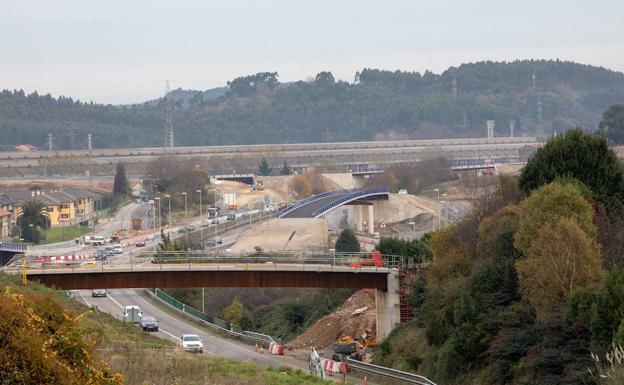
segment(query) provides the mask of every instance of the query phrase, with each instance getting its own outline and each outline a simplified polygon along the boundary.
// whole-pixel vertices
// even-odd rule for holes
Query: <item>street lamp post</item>
[[[158,214],[157,216],[158,222],[158,226],[159,230],[162,226],[161,219],[161,210],[160,197],[156,197],[154,198],[157,204],[157,209]]]
[[[154,201],[152,201],[152,206],[153,226],[153,230],[154,228],[153,235],[153,253],[155,256],[156,252],[156,206]]]
[[[434,192],[437,192],[437,209],[438,229],[440,226],[440,191],[437,187],[435,190],[434,188]],[[435,228],[434,226],[434,230],[435,232]]]
[[[184,195],[185,214],[185,229],[187,248],[188,246],[188,220],[187,201],[187,194],[186,192],[182,192],[183,197]]]
[[[414,221],[410,221],[408,224],[412,226],[413,234],[413,239],[416,239],[416,223]]]
[[[445,200],[440,202],[440,203],[444,202],[444,204],[442,208],[442,213],[441,213],[444,218],[445,218],[445,214],[446,210],[444,210],[448,208],[447,204],[447,200],[445,199],[443,199]],[[445,198],[446,198],[447,197],[447,193],[444,193],[440,195],[442,196],[440,197]],[[444,228],[446,228],[446,218],[444,221]]]
[[[171,196],[170,194],[166,194],[165,197],[168,198],[168,227],[170,231],[172,223],[171,218]]]
[[[214,193],[214,200],[213,205],[215,216],[216,219],[217,217],[217,222],[215,225],[215,256],[216,254],[217,247],[218,233],[218,219],[217,200],[217,192],[216,187],[213,189]]]
[[[199,193],[199,199],[200,219],[200,239],[201,249],[203,249],[203,223],[202,204],[202,198],[201,189],[199,189],[195,191],[198,193]]]

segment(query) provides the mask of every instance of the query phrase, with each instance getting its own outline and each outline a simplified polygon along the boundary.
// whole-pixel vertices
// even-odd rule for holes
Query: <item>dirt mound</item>
[[[357,292],[349,298],[335,311],[322,318],[315,323],[303,333],[287,344],[287,348],[298,349],[307,349],[311,347],[315,347],[327,351],[331,350],[333,345],[340,337],[347,336],[352,336],[356,339],[368,330],[375,334],[376,326],[375,289],[365,289]]]

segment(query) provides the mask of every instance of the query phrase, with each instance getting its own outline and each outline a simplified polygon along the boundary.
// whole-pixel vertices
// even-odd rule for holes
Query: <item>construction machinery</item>
[[[368,328],[359,338],[355,339],[351,336],[345,336],[340,338],[334,343],[333,348],[334,352],[332,356],[332,360],[337,361],[344,361],[348,358],[360,361],[362,361],[366,353],[370,353],[370,349],[377,346],[377,341],[372,330]]]

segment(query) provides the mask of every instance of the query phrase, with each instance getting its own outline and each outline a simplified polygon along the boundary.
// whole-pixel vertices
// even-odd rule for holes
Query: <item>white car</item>
[[[121,244],[115,244],[113,247],[113,252],[116,254],[121,254],[123,253],[123,249]]]
[[[183,334],[180,340],[181,346],[184,351],[192,352],[203,353],[203,341],[198,335],[192,334]]]
[[[125,306],[124,309],[122,316],[123,321],[125,322],[140,323],[141,319],[142,319],[143,313],[139,306],[133,305],[129,305],[131,306]]]

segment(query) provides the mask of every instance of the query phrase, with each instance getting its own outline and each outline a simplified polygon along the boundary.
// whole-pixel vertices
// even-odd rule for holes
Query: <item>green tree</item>
[[[113,188],[113,195],[117,197],[122,197],[128,195],[130,191],[129,184],[126,176],[125,167],[123,163],[118,163],[116,167],[116,171],[114,179]]]
[[[316,75],[315,80],[317,83],[326,84],[332,84],[336,81],[332,73],[328,71],[322,71]]]
[[[244,306],[238,298],[235,298],[231,304],[223,310],[223,316],[225,320],[231,323],[236,325],[240,325],[241,321],[243,318],[245,311]]]
[[[49,215],[44,204],[35,198],[25,201],[22,207],[21,213],[18,219],[18,224],[21,228],[22,238],[28,242],[39,243],[44,237],[43,230],[48,229],[51,223]]]
[[[602,119],[599,124],[599,128],[605,131],[607,138],[614,144],[624,144],[624,103],[618,103],[613,105],[603,113]]]
[[[351,229],[347,228],[341,232],[336,242],[335,247],[335,251],[341,253],[351,253],[360,252],[360,247],[359,242]]]
[[[596,235],[596,228],[593,221],[593,210],[588,201],[584,198],[583,193],[578,185],[571,182],[554,182],[540,188],[521,203],[520,221],[515,235],[514,244],[518,250],[522,251],[526,256],[528,254],[533,240],[537,238],[542,228],[547,224],[553,225],[557,223],[563,218],[568,218],[573,220],[587,236],[593,239]]]
[[[563,218],[553,224],[547,223],[541,228],[532,243],[526,257],[516,261],[516,268],[520,285],[520,290],[525,300],[535,308],[537,317],[543,320],[548,315],[560,309],[568,300],[573,290],[585,286],[599,282],[603,275],[603,270],[598,245],[573,219]]]
[[[421,262],[424,260],[429,260],[433,257],[425,242],[416,239],[412,240],[405,240],[397,238],[382,238],[379,243],[375,248],[375,249],[380,251],[383,255],[398,255],[410,258],[412,261]]]
[[[577,179],[588,187],[596,198],[612,216],[616,214],[624,201],[624,171],[614,152],[609,146],[604,135],[597,133],[592,134],[583,132],[579,127],[568,131],[563,135],[553,138],[534,154],[529,160],[520,177],[520,187],[527,193],[536,190],[542,186],[563,177],[573,178]]]
[[[272,171],[272,166],[271,168],[267,160],[263,157],[259,165],[258,170],[259,175],[266,176],[267,176],[271,175]]]
[[[283,165],[283,166],[281,170],[280,171],[280,175],[291,175],[292,171],[285,159]]]

